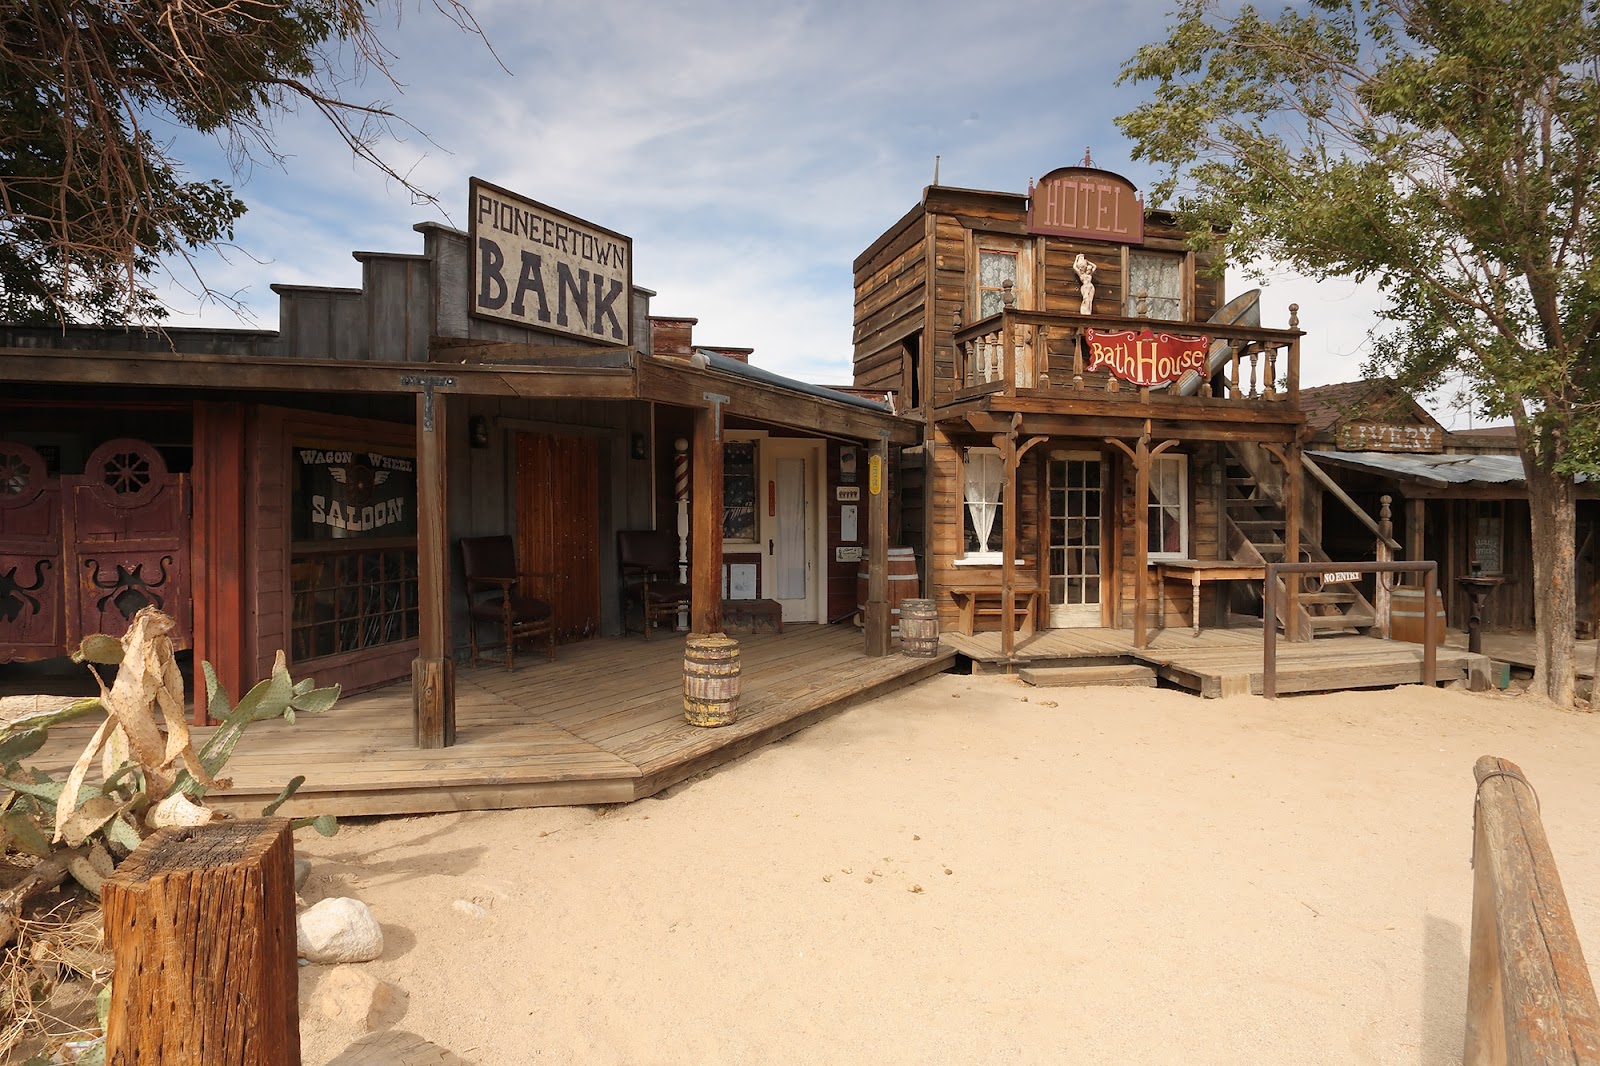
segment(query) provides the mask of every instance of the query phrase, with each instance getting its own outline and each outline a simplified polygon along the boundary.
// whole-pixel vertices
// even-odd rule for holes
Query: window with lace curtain
[[[1131,317],[1138,314],[1139,294],[1145,292],[1148,318],[1175,321],[1184,318],[1183,267],[1184,259],[1181,255],[1130,250],[1128,254],[1128,271],[1124,313]]]
[[[1155,457],[1151,464],[1149,482],[1147,541],[1147,556],[1151,559],[1187,559],[1187,456],[1163,454]]]
[[[964,561],[970,563],[1002,563],[1004,466],[1000,452],[993,448],[970,448],[966,450],[963,466],[963,491]]]

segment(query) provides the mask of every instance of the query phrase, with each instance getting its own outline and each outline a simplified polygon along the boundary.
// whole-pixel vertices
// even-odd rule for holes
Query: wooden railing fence
[[[1464,1066],[1600,1066],[1600,1008],[1542,823],[1537,796],[1519,767],[1502,758],[1483,756],[1474,765],[1476,788],[1473,854],[1474,881]]]

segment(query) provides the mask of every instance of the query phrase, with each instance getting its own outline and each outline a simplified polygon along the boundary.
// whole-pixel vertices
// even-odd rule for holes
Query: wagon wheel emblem
[[[16,442],[0,440],[0,509],[18,508],[29,503],[43,490],[48,470],[41,456],[31,448]]]
[[[150,464],[144,456],[137,452],[118,452],[109,457],[102,470],[103,483],[117,495],[141,494],[151,483]]]

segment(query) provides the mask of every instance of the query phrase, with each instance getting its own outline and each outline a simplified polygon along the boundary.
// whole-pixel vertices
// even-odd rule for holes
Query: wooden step
[[[1253,519],[1235,519],[1233,524],[1248,536],[1252,533],[1268,533],[1276,535],[1283,527],[1283,523],[1270,519],[1257,518]],[[1254,540],[1254,536],[1249,538]]]
[[[1017,673],[1024,682],[1037,687],[1134,686],[1145,687],[1156,687],[1156,673],[1152,667],[1134,664],[1130,665],[1053,667],[1045,668],[1024,668]]]
[[[1349,614],[1312,615],[1307,618],[1313,631],[1323,631],[1337,629],[1345,629],[1370,628],[1376,624],[1375,615],[1363,612],[1353,612]]]
[[[1315,593],[1302,592],[1299,597],[1299,601],[1302,606],[1323,604],[1328,605],[1346,604],[1357,602],[1358,597],[1355,592],[1335,592],[1324,591]]]

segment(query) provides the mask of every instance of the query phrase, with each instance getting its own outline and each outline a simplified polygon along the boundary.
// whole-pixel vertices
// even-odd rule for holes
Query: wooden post
[[[691,564],[691,634],[709,635],[722,632],[723,504],[723,475],[722,404],[728,402],[727,396],[707,393],[708,407],[696,409],[693,437],[693,550]]]
[[[1285,548],[1286,562],[1299,563],[1302,497],[1304,470],[1301,460],[1302,450],[1297,441],[1284,448],[1286,492],[1285,510],[1286,514]],[[1300,632],[1300,577],[1292,574],[1287,589],[1285,608],[1286,635],[1290,641],[1310,639],[1313,634]]]
[[[1420,498],[1410,498],[1406,500],[1407,520],[1407,533],[1405,549],[1408,561],[1413,562],[1423,561],[1425,557],[1424,541],[1425,501]],[[1428,612],[1433,608],[1429,605]]]
[[[418,748],[430,749],[451,746],[456,741],[454,663],[450,655],[448,622],[450,542],[448,532],[446,462],[449,418],[446,397],[433,391],[438,379],[424,378],[418,382],[424,388],[417,398],[417,486],[418,616],[419,636],[418,655],[412,665],[412,688],[414,712],[414,742]]]
[[[864,615],[865,655],[872,657],[889,655],[891,638],[887,583],[888,518],[888,435],[884,433],[870,444],[868,464],[868,592]]]
[[[1291,406],[1298,409],[1300,402],[1300,339],[1296,337],[1290,341],[1288,361],[1288,400]],[[1288,325],[1290,330],[1299,330],[1299,305],[1293,302],[1289,307],[1290,316]]]
[[[1507,760],[1484,755],[1474,765],[1476,788],[1473,853],[1474,883],[1464,1066],[1595,1066],[1600,1063],[1600,1009],[1540,816],[1537,797],[1519,767]]]
[[[1380,570],[1375,576],[1374,610],[1380,633],[1385,640],[1392,636],[1391,603],[1393,576]],[[1393,550],[1389,543],[1392,539],[1393,526],[1391,507],[1393,498],[1389,495],[1381,495],[1376,546],[1376,562],[1387,563],[1393,561]]]
[[[681,585],[689,585],[690,489],[689,441],[678,437],[674,442],[675,455],[674,460],[676,523],[679,547],[678,580]],[[680,605],[675,629],[680,632],[687,632],[689,628],[689,611],[687,605]],[[644,626],[647,634],[651,626],[650,618],[646,617]]]
[[[1147,605],[1149,494],[1149,472],[1150,462],[1149,435],[1148,430],[1139,439],[1133,455],[1136,470],[1134,535],[1135,539],[1135,562],[1134,567],[1135,591],[1134,647],[1140,649],[1147,647],[1146,618]]]
[[[1017,543],[1018,500],[1017,483],[1017,428],[1018,416],[1003,438],[1001,450],[1004,474],[1002,493],[1002,535],[1001,602],[1001,620],[1002,624],[1001,653],[1009,660],[1015,652],[1015,562]]]
[[[209,661],[221,684],[237,698],[246,691],[251,680],[246,673],[246,624],[254,616],[244,611],[248,496],[245,460],[247,425],[246,405],[237,402],[203,401],[195,403],[193,484],[194,516],[192,549],[194,661]],[[206,699],[194,700],[193,721],[202,725],[207,723]]]
[[[107,1028],[107,1062],[112,1066],[157,1063],[167,1066],[297,1066],[300,1060],[292,837],[287,819],[228,820],[201,827],[160,830],[144,841],[105,883],[102,898],[105,936],[115,962]]]

